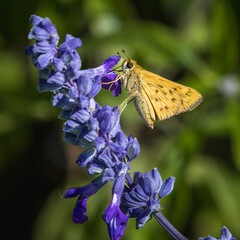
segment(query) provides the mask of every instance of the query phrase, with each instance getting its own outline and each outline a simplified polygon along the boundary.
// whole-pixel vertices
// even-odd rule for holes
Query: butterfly
[[[137,111],[140,116],[149,128],[154,128],[154,121],[162,121],[176,115],[187,111],[191,111],[201,103],[203,99],[202,95],[197,91],[191,88],[169,80],[151,72],[144,69],[140,66],[135,61],[130,58],[128,58],[123,61],[122,65],[122,69],[123,73],[121,76],[123,85],[126,89],[128,93],[128,96],[123,103],[131,99],[125,106],[122,110],[124,109],[129,102],[133,100]]]

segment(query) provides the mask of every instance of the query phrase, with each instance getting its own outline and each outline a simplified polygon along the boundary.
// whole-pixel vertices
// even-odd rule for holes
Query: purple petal
[[[173,189],[174,185],[175,179],[174,177],[169,177],[171,178],[166,179],[163,183],[159,192],[159,195],[160,199],[170,194]]]
[[[127,156],[129,161],[133,160],[134,159],[139,155],[140,151],[140,145],[137,139],[136,138],[132,139],[134,138],[130,135],[128,139],[129,140],[129,144],[127,148]]]
[[[38,41],[43,41],[47,39],[49,39],[50,36],[48,32],[44,29],[40,27],[36,26],[34,27],[33,27],[28,36],[29,39],[34,39]]]
[[[235,239],[232,235],[230,231],[224,226],[221,230],[221,235],[220,239],[223,240],[231,240]]]
[[[94,160],[90,162],[91,163],[87,165],[87,170],[89,175],[97,174],[101,174],[106,168],[106,165],[98,160],[99,159],[94,159]]]
[[[66,190],[64,194],[64,198],[70,198],[78,196],[80,193],[81,195],[82,190],[81,192],[81,188],[71,188],[67,190]]]
[[[81,109],[76,109],[76,111],[75,109],[71,115],[71,119],[78,122],[82,123],[86,123],[90,118],[90,114],[87,110]]]
[[[144,210],[137,216],[136,221],[136,227],[137,229],[142,228],[149,218],[151,213],[151,210],[150,209],[146,209]]]
[[[106,223],[108,228],[108,232],[111,239],[112,240],[116,240],[120,239],[123,235],[128,221],[128,217],[122,213],[118,206],[109,206],[105,211],[103,215],[103,219]]]
[[[59,48],[60,51],[64,51],[73,50],[80,47],[82,45],[82,41],[78,38],[76,38],[68,34],[67,33],[64,41]]]
[[[105,60],[102,64],[107,72],[109,70],[113,67],[120,61],[121,57],[118,55],[114,55]]]
[[[54,53],[52,52],[47,52],[44,54],[39,55],[39,58],[38,56],[35,62],[35,66],[39,69],[41,70],[42,69],[48,66],[52,59],[53,59],[54,55]]]
[[[115,143],[111,142],[113,143],[108,143],[108,145],[110,148],[117,156],[118,157],[121,159],[125,157],[127,153],[125,149],[121,146],[119,144]]]
[[[108,168],[104,169],[103,177],[103,181],[113,181],[115,178],[115,173],[112,168]]]
[[[40,17],[36,15],[31,15],[29,20],[32,24],[33,25],[38,25],[42,20],[43,22],[43,18]]]
[[[88,220],[88,217],[83,213],[86,213],[87,209],[86,207],[87,203],[87,199],[89,198],[86,197],[82,199],[81,196],[77,201],[74,207],[72,219],[74,223],[78,223],[82,224]]]
[[[105,139],[103,137],[99,137],[95,139],[95,144],[98,151],[101,151],[106,145]]]
[[[122,146],[122,147],[126,149],[128,145],[129,142],[127,137],[126,136],[123,131],[118,131],[115,137],[116,144],[117,143]]]
[[[52,103],[54,107],[59,107],[66,110],[70,110],[77,104],[73,101],[71,101],[71,99],[63,94],[64,93],[58,93],[54,95],[52,99]]]
[[[96,148],[92,147],[93,148],[90,148],[86,150],[82,153],[80,155],[77,161],[75,162],[79,165],[82,166],[86,166],[86,164],[87,164],[91,161],[92,161],[96,154],[97,153]]]
[[[101,89],[101,83],[100,85],[101,80],[101,76],[99,76],[97,75],[96,77],[92,79],[93,83],[92,89],[91,90],[89,94],[87,95],[91,98],[92,98],[96,96]]]
[[[78,89],[80,93],[86,96],[89,94],[92,89],[93,83],[91,79],[92,75],[90,71],[86,70],[82,70],[84,71],[81,71],[79,78],[77,80]]]
[[[108,84],[102,84],[102,88],[112,91],[113,91],[113,96],[117,97],[120,93],[121,95],[121,80],[119,79],[118,81],[114,82],[113,81],[116,79],[117,75],[116,73],[111,72],[107,74],[102,75],[101,82],[104,83],[110,83]],[[112,81],[114,83],[111,83]]]
[[[117,160],[116,157],[113,156],[109,147],[107,147],[101,152],[103,153],[99,154],[98,159],[100,161],[104,164],[105,164],[106,167],[110,167],[114,166]]]

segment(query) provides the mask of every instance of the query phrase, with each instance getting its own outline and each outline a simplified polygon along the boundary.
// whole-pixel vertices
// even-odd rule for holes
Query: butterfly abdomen
[[[147,103],[145,99],[142,95],[143,94],[139,94],[134,97],[134,103],[137,111],[142,120],[144,121],[147,126],[153,129],[154,125],[154,120],[151,113]]]

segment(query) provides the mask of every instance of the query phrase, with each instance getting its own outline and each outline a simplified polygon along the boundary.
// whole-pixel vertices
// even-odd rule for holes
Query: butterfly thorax
[[[143,92],[142,91],[142,71],[146,71],[143,68],[138,65],[137,65],[135,61],[131,59],[126,59],[123,63],[122,67],[124,74],[122,78],[123,80],[123,85],[126,89],[129,95],[130,96],[131,96],[134,101],[135,106],[138,113],[142,119],[146,124],[148,127],[153,128],[154,120],[151,115],[149,107]]]
[[[140,72],[144,69],[138,65],[137,65],[135,61],[131,59],[127,59],[123,62],[122,67],[124,73],[122,78],[123,80],[123,85],[128,92],[128,94],[130,94],[134,92],[139,92],[141,89],[141,85]]]

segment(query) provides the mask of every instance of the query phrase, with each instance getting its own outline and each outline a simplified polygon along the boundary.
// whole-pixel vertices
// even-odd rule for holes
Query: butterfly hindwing
[[[177,113],[179,109],[180,105],[180,100],[178,94],[170,88],[164,87],[162,85],[154,84],[144,81],[142,84],[143,91],[145,91],[149,99],[149,101],[153,108],[156,116],[157,121],[158,120],[163,120],[169,118]]]

